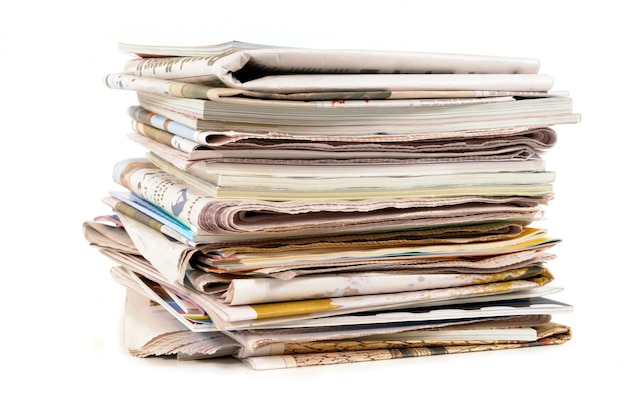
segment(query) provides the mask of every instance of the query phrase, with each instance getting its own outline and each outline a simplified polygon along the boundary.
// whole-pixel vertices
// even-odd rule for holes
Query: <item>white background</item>
[[[622,46],[626,34],[615,2],[517,1],[353,1],[279,2],[270,1],[206,2],[171,1],[115,2],[21,2],[4,8],[1,19],[0,101],[3,144],[2,157],[3,278],[2,379],[0,401],[6,414],[168,414],[233,412],[237,414],[391,413],[484,414],[624,414],[623,295],[623,214],[624,94]],[[546,158],[549,169],[557,171],[556,198],[548,207],[545,228],[563,240],[550,267],[556,278],[554,284],[566,288],[558,298],[575,305],[575,313],[557,317],[574,328],[574,339],[562,346],[285,370],[255,372],[238,363],[225,360],[198,362],[131,358],[125,351],[119,334],[124,292],[107,273],[111,264],[86,244],[81,232],[81,222],[108,211],[100,201],[113,187],[111,168],[118,159],[144,154],[125,138],[130,126],[124,109],[135,101],[132,93],[107,89],[101,81],[105,74],[118,71],[127,57],[117,51],[117,42],[209,45],[232,39],[289,46],[386,49],[468,53],[531,57],[541,59],[541,72],[554,76],[556,90],[569,90],[583,123],[557,127],[559,141]]]

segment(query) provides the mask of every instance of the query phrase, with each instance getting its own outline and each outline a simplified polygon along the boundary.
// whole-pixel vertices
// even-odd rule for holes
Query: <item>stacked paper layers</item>
[[[126,109],[130,124],[129,138],[146,148],[146,157],[121,159],[113,168],[113,180],[122,188],[103,198],[113,212],[83,223],[85,238],[116,264],[110,271],[115,280],[128,288],[125,341],[131,354],[141,357],[175,355],[182,360],[232,356],[258,370],[560,344],[571,338],[571,328],[553,321],[552,315],[571,311],[572,306],[549,298],[561,290],[547,266],[558,239],[537,225],[553,194],[554,172],[547,170],[542,156],[557,143],[554,125],[579,122],[567,92],[552,92],[552,77],[540,73],[535,59],[407,52],[292,49],[233,42],[209,47],[155,47],[121,44],[120,50],[133,54],[121,72],[104,77],[108,87],[135,92],[138,102]]]

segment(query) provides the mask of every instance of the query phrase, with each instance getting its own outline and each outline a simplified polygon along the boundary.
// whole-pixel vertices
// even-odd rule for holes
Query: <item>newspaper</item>
[[[285,164],[336,166],[345,165],[423,163],[448,163],[474,161],[499,161],[526,160],[540,156],[540,149],[536,146],[521,142],[517,145],[513,137],[511,145],[499,146],[495,141],[484,146],[484,150],[456,150],[452,148],[446,151],[443,145],[437,150],[428,150],[433,145],[415,146],[408,145],[406,151],[393,150],[392,146],[381,146],[381,151],[373,151],[379,146],[371,145],[370,150],[350,151],[338,149],[318,150],[296,150],[275,140],[267,141],[266,147],[252,141],[222,148],[215,148],[182,138],[135,121],[133,128],[139,134],[131,133],[126,136],[131,140],[179,169],[187,170],[197,161],[209,161],[217,163],[246,163]],[[323,144],[310,146],[323,149]]]
[[[178,319],[159,304],[152,303],[146,293],[128,289],[127,291],[124,315],[124,342],[130,354],[136,357],[163,356],[177,354],[199,358],[230,356],[237,353],[241,348],[239,343],[218,331],[204,332],[197,332],[191,331]]]
[[[234,247],[248,246],[263,249],[281,247],[309,247],[318,246],[323,247],[334,244],[349,244],[356,246],[375,244],[381,246],[419,241],[428,243],[469,241],[489,241],[519,235],[524,221],[519,217],[515,217],[514,211],[510,211],[508,221],[503,214],[501,220],[477,222],[463,222],[435,227],[424,227],[393,230],[378,230],[370,229],[366,232],[358,232],[345,234],[337,233],[328,234],[318,233],[311,235],[302,232],[282,233],[243,233],[223,235],[195,232],[169,216],[161,214],[151,207],[136,202],[138,198],[133,199],[129,193],[111,192],[111,196],[103,198],[103,202],[117,212],[121,213],[175,240],[190,246],[201,246],[205,249],[222,249],[225,244]],[[102,220],[115,222],[111,215],[103,216]],[[508,203],[500,206],[502,213],[506,212]],[[527,214],[530,212],[517,207],[517,212]],[[535,201],[535,208],[541,201]]]
[[[390,163],[444,162],[528,159],[539,156],[556,144],[556,131],[547,127],[509,131],[491,132],[492,135],[476,134],[472,137],[444,137],[437,135],[359,136],[357,142],[354,136],[298,136],[274,133],[254,134],[227,131],[221,132],[196,130],[137,106],[130,106],[128,112],[134,133],[128,134],[130,139],[182,169],[188,169],[195,161],[210,159],[217,162],[244,163],[299,164],[297,165],[314,164],[328,165]]]
[[[132,238],[127,235],[127,246],[114,243],[120,233],[133,235],[137,241],[143,257],[152,263],[152,267],[157,268],[163,279],[172,284],[181,284],[186,280],[199,292],[222,294],[227,288],[233,277],[227,274],[202,271],[197,264],[190,262],[194,256],[221,248],[237,247],[226,244],[193,247],[183,243],[173,241],[164,234],[121,213],[117,213],[124,223],[124,228],[104,225],[93,221],[88,221],[83,224],[84,237],[93,245],[100,248],[130,255],[137,261],[138,250]],[[265,270],[261,277],[269,277],[286,280],[299,276],[348,272],[353,273],[364,272],[381,274],[386,273],[464,273],[473,274],[506,273],[510,270],[539,266],[555,256],[546,252],[544,247],[536,250],[527,250],[482,257],[473,259],[469,257],[428,259],[423,257],[414,262],[407,261],[385,264],[378,262],[366,262],[358,265],[328,266],[323,267],[316,263],[314,267],[275,271]],[[316,247],[311,241],[320,238],[319,237],[292,241],[293,245],[304,244]],[[346,239],[326,238],[327,245],[339,244]],[[273,248],[281,240],[260,240]],[[354,235],[355,242],[345,242],[355,247],[359,247],[359,235]],[[492,230],[494,236],[498,235],[498,228],[484,228],[483,231]],[[455,232],[453,228],[443,227],[442,233]],[[281,243],[287,247],[291,247],[288,240]],[[508,238],[509,234],[505,233],[499,238]],[[381,240],[390,234],[380,234]],[[486,239],[478,238],[477,240],[489,241],[494,239]],[[169,250],[160,250],[166,244]],[[513,235],[520,234],[513,231]]]
[[[136,273],[158,283],[172,287],[177,293],[190,298],[206,312],[218,329],[284,324],[293,320],[330,317],[358,312],[423,305],[438,301],[449,301],[481,296],[516,292],[543,287],[555,279],[546,269],[529,269],[525,272],[510,272],[513,267],[509,265],[503,269],[509,272],[488,277],[472,285],[436,288],[401,292],[302,300],[259,304],[229,305],[221,299],[222,293],[204,293],[196,288],[191,288],[185,281],[191,267],[189,254],[198,252],[169,240],[159,232],[123,216],[124,227],[134,244],[143,255],[138,256],[126,250],[113,249],[106,245],[96,245],[103,254],[124,267],[117,272],[119,281],[137,279],[130,274]],[[529,266],[538,264],[544,260],[541,255],[551,245],[547,243],[524,250],[504,250],[505,254],[530,261]],[[502,266],[501,253],[490,256],[486,253],[479,256],[479,264],[483,266]],[[449,265],[469,264],[470,254],[453,255],[449,254],[442,259]],[[428,256],[419,256],[414,263],[423,267],[428,261]],[[400,260],[390,264],[395,270],[402,269],[404,262]],[[173,263],[185,263],[182,274],[173,267]],[[378,266],[376,260],[369,265]]]
[[[110,73],[103,80],[109,88],[161,94],[183,98],[201,99],[219,102],[249,102],[253,105],[255,100],[276,100],[270,105],[290,107],[318,107],[344,105],[361,106],[368,104],[381,107],[398,106],[426,106],[464,104],[480,102],[499,101],[501,97],[519,97],[532,98],[550,96],[548,92],[553,84],[551,76],[539,74],[474,74],[452,75],[448,74],[340,75],[292,75],[264,76],[262,84],[258,80],[235,84],[241,88],[217,88],[201,84],[204,80],[199,78],[189,79],[185,82],[167,80],[139,75],[145,72],[131,69],[130,73]]]
[[[203,144],[140,122],[132,121],[132,129],[137,133],[129,133],[128,138],[151,152],[156,154],[178,168],[187,169],[199,160],[209,160],[213,162],[238,163],[248,163],[315,165],[331,166],[336,165],[360,165],[414,163],[436,163],[473,161],[526,160],[538,157],[555,143],[556,136],[551,129],[535,130],[520,135],[460,140],[445,140],[399,143],[366,143],[358,144],[335,142],[318,142],[300,143],[300,150],[294,145],[296,138],[280,140],[276,137],[267,139],[260,137],[241,138],[229,144],[213,146],[209,144]]]
[[[279,329],[247,330],[223,332],[191,332],[160,306],[149,303],[145,295],[128,290],[124,315],[125,329],[125,343],[130,354],[136,357],[163,357],[176,356],[179,360],[204,359],[230,356],[241,360],[252,358],[246,364],[255,369],[282,368],[287,361],[297,361],[288,355],[309,359],[300,363],[313,362],[308,354],[336,353],[342,352],[345,360],[354,352],[357,359],[362,351],[378,352],[380,356],[391,349],[419,348],[424,351],[439,349],[458,346],[470,352],[472,347],[499,345],[502,349],[509,345],[534,343],[539,340],[547,346],[549,337],[558,334],[570,338],[568,327],[551,322],[551,316],[535,314],[512,317],[481,318],[465,320],[460,324],[431,321],[395,326],[358,326],[337,328]]]
[[[215,294],[198,292],[183,285],[173,284],[164,280],[145,258],[138,256],[130,256],[119,251],[101,248],[102,254],[120,264],[110,270],[115,281],[141,295],[146,296],[163,307],[188,330],[195,332],[213,332],[219,330],[240,330],[248,328],[278,329],[297,328],[303,331],[309,331],[313,328],[332,327],[336,328],[363,325],[411,325],[423,323],[438,324],[452,324],[460,320],[518,316],[519,315],[553,314],[572,311],[571,305],[551,300],[544,297],[560,292],[561,288],[546,284],[523,289],[528,282],[520,281],[508,289],[501,285],[490,284],[464,288],[460,291],[445,289],[416,291],[409,295],[424,297],[417,302],[398,304],[391,302],[396,296],[357,297],[371,303],[373,299],[389,298],[387,307],[360,308],[351,313],[347,304],[342,308],[335,308],[332,312],[324,311],[323,305],[334,299],[324,299],[322,303],[302,301],[274,302],[261,305],[254,304],[233,306],[219,302]],[[242,321],[241,317],[262,313],[251,321]],[[344,303],[350,299],[336,298],[338,303]],[[182,310],[193,304],[193,312]],[[223,314],[229,315],[228,322],[223,321]],[[429,300],[428,294],[435,295]]]
[[[545,286],[549,293],[554,293],[549,284],[553,279],[549,276],[501,282],[496,282],[457,287],[424,290],[386,294],[367,295],[268,303],[230,306],[224,303],[214,294],[201,294],[182,285],[168,283],[148,262],[112,250],[102,249],[102,253],[121,265],[112,268],[111,272],[116,281],[122,284],[143,277],[160,284],[171,285],[178,292],[191,299],[206,313],[217,330],[236,330],[250,328],[328,326],[361,323],[389,322],[445,319],[445,315],[435,313],[428,315],[419,314],[414,316],[404,313],[375,314],[371,316],[361,314],[365,312],[382,312],[393,309],[427,307],[440,304],[449,305],[479,301],[484,302],[499,300],[499,294],[508,299],[542,296],[543,292],[531,292]],[[491,310],[487,308],[480,312],[480,316],[507,316],[516,315],[516,310]],[[350,322],[340,318],[360,312]],[[536,313],[542,313],[537,308]]]
[[[510,219],[511,215],[503,214],[501,204],[526,200],[525,206],[535,206],[551,197],[551,185],[515,185],[479,187],[471,187],[472,193],[468,195],[467,187],[457,187],[453,193],[446,193],[446,188],[435,188],[422,199],[416,190],[417,197],[387,198],[385,189],[372,191],[373,199],[344,199],[274,201],[255,199],[220,199],[214,198],[141,159],[123,161],[115,166],[114,180],[136,195],[194,227],[209,233],[222,234],[245,232],[298,232],[302,235],[328,233],[335,231],[353,232],[365,229],[372,231],[440,225],[449,225],[453,223]],[[537,212],[521,213],[523,206],[515,208],[509,206],[504,208],[522,221],[529,222],[537,218]]]
[[[557,345],[563,344],[572,338],[572,332],[569,326],[552,322],[534,327],[537,331],[538,340],[523,342],[469,342],[447,343],[443,342],[400,348],[362,349],[364,350],[329,352],[330,351],[307,353],[264,356],[241,358],[242,362],[255,370],[265,370],[304,367],[318,365],[329,365],[416,357],[449,354],[510,349],[517,348]]]
[[[318,247],[314,248],[298,247],[279,250],[259,250],[253,247],[238,249],[228,247],[222,250],[215,250],[197,255],[195,259],[197,266],[217,272],[227,272],[239,275],[262,274],[267,270],[276,271],[325,266],[337,266],[370,263],[384,264],[388,262],[410,262],[445,257],[449,258],[466,257],[488,257],[493,255],[530,250],[540,247],[548,249],[561,241],[549,236],[546,230],[527,227],[517,236],[505,239],[482,242],[431,244],[410,243],[402,245],[369,245],[363,246],[341,245],[333,245],[323,248]]]
[[[122,72],[129,75],[202,84],[215,87],[224,87],[257,91],[280,92],[316,91],[389,90],[390,85],[403,86],[397,90],[421,90],[410,82],[417,77],[426,76],[431,80],[442,76],[447,77],[451,74],[473,77],[488,74],[509,77],[513,75],[521,79],[538,74],[539,63],[537,59],[528,58],[394,51],[340,50],[323,50],[296,48],[268,47],[244,49],[223,47],[218,50],[207,48],[206,55],[161,57],[132,59],[127,62]],[[551,77],[545,77],[547,84],[538,83],[534,90],[546,90],[551,88]],[[124,45],[124,52],[132,51],[132,45]],[[475,88],[458,88],[464,82],[455,81],[458,89],[477,89]],[[525,88],[503,88],[509,90],[525,90]]]
[[[479,283],[513,280],[533,275],[539,275],[549,273],[540,267],[528,267],[517,269],[511,269],[504,272],[489,273],[409,273],[402,271],[347,273],[309,275],[309,276],[286,280],[271,278],[232,278],[223,296],[224,302],[230,305],[239,305],[290,301],[304,299],[309,299],[354,296],[383,293],[392,293],[460,286],[465,286]]]
[[[428,196],[436,194],[464,192],[468,194],[480,194],[487,188],[496,194],[501,188],[514,189],[518,184],[530,189],[534,185],[539,189],[549,189],[555,177],[554,172],[545,170],[542,159],[491,162],[487,161],[436,164],[412,163],[375,165],[313,166],[280,164],[274,165],[221,163],[213,165],[200,162],[187,169],[180,169],[154,153],[148,152],[146,159],[162,170],[215,198],[280,200],[363,199],[370,197],[393,197]]]
[[[493,141],[500,147],[510,144],[516,144],[520,141],[540,150],[545,150],[556,144],[556,134],[554,130],[545,126],[533,129],[525,128],[506,128],[494,130],[464,131],[453,133],[445,133],[429,132],[421,134],[369,135],[296,135],[277,132],[253,133],[228,130],[216,131],[194,129],[138,106],[134,105],[127,108],[127,115],[135,121],[201,144],[205,144],[215,149],[223,149],[233,145],[250,144],[251,148],[257,143],[259,148],[274,145],[280,145],[288,149],[296,149],[300,151],[321,150],[357,151],[371,150],[377,152],[390,151],[401,152],[414,150],[409,146],[427,146],[429,151],[440,150],[440,145],[445,150],[451,148],[455,150],[479,150]]]

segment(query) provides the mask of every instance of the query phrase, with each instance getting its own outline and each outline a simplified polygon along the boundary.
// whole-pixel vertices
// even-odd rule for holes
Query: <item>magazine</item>
[[[171,119],[191,128],[201,130],[232,130],[259,134],[274,132],[297,135],[362,135],[439,134],[457,134],[461,132],[514,128],[534,128],[560,124],[577,123],[581,117],[573,112],[571,97],[562,96],[528,99],[510,99],[486,103],[431,106],[376,106],[371,101],[363,106],[354,107],[342,106],[273,106],[262,100],[243,100],[228,102],[218,102],[204,99],[182,98],[153,92],[137,92],[138,104],[145,109]]]
[[[113,195],[161,222],[167,222],[191,233],[192,240],[195,235],[210,237],[215,241],[223,235],[226,242],[230,236],[235,237],[243,232],[252,239],[259,238],[326,235],[355,232],[363,232],[363,226],[370,232],[389,231],[403,229],[411,230],[428,227],[501,222],[527,224],[541,216],[541,206],[552,198],[549,192],[538,195],[494,195],[490,193],[483,196],[465,195],[457,196],[392,199],[380,198],[366,203],[359,200],[313,200],[309,198],[302,201],[273,201],[237,199],[213,199],[207,194],[187,186],[178,187],[172,176],[162,189],[171,188],[171,196],[164,193],[165,201],[161,201],[148,193],[150,188],[140,195],[140,188],[129,185],[127,193]],[[184,199],[179,201],[179,197],[193,199],[196,203],[195,210],[185,212]],[[147,176],[144,184],[160,184],[163,177],[156,178]],[[220,216],[218,221],[207,216],[214,211]],[[311,205],[316,202],[320,204],[317,210],[312,210]],[[264,212],[252,220],[245,215],[255,215],[260,212]]]
[[[137,158],[122,160],[117,163],[115,169],[115,182],[151,201],[151,196],[146,194],[151,187],[145,186],[140,190],[138,184],[155,183],[159,181],[167,184],[167,188],[176,193],[183,192],[187,197],[180,200],[181,205],[188,201],[199,202],[206,199],[270,201],[328,201],[403,200],[419,198],[450,198],[471,195],[475,197],[504,197],[517,195],[535,197],[540,197],[552,194],[553,172],[516,172],[504,174],[488,174],[427,176],[403,179],[406,181],[416,181],[423,186],[403,184],[403,180],[393,181],[397,186],[367,186],[367,182],[360,187],[345,187],[336,189],[312,186],[307,189],[291,189],[287,187],[267,188],[260,183],[258,187],[219,187],[209,181],[181,169],[153,155],[152,160]]]
[[[200,162],[185,170],[180,169],[150,151],[145,157],[157,167],[179,179],[191,184],[208,195],[217,198],[287,200],[342,199],[364,199],[368,197],[397,197],[439,195],[464,193],[479,195],[489,188],[494,193],[501,193],[498,188],[514,189],[521,184],[530,191],[534,185],[551,193],[550,185],[554,180],[554,172],[546,171],[541,167],[541,161],[492,162],[433,164],[385,164],[377,169],[376,165],[356,165],[332,168],[326,166],[316,169],[303,166],[276,165],[274,169],[261,169],[259,165],[247,164],[243,166],[221,163],[213,167],[206,163]],[[445,168],[437,170],[438,166]]]

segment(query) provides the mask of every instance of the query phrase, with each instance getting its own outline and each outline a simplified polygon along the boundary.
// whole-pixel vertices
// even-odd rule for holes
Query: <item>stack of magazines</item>
[[[573,311],[571,305],[549,298],[562,290],[547,266],[560,239],[541,226],[542,214],[553,195],[554,172],[547,169],[543,157],[557,142],[555,126],[580,122],[567,91],[552,91],[553,78],[539,72],[539,62],[532,58],[388,51],[310,49],[232,42],[212,46],[178,47],[120,44],[120,51],[130,56],[120,71],[105,76],[106,86],[134,93],[136,100],[127,107],[128,137],[147,151],[143,156],[122,158],[112,169],[116,189],[103,198],[109,212],[82,223],[85,239],[113,262],[111,273],[115,281],[126,287],[125,341],[130,354],[140,357],[175,356],[181,360],[231,356],[254,369],[273,369],[562,344],[571,338],[571,327],[555,322],[552,316]]]

